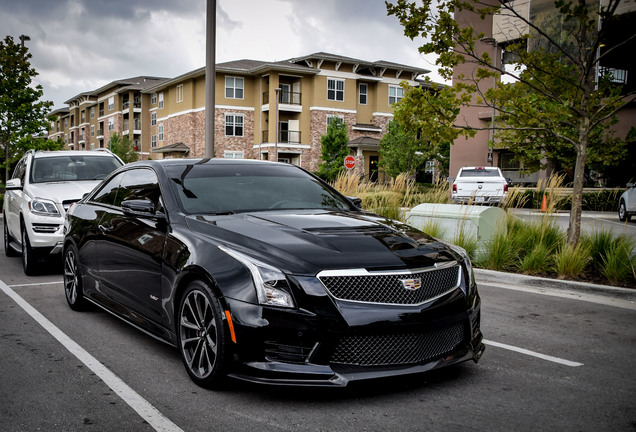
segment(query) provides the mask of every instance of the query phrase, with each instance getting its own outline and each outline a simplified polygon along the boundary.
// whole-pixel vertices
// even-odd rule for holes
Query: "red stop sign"
[[[349,155],[350,156],[346,156],[344,160],[344,165],[347,169],[351,169],[355,167],[355,159],[353,156]]]

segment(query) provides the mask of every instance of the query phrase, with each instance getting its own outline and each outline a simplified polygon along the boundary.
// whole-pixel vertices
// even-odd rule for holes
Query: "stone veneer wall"
[[[215,109],[215,138],[214,142],[215,152],[215,157],[223,157],[225,151],[243,151],[245,158],[258,158],[258,153],[253,150],[254,136],[254,115],[253,111]],[[205,111],[202,110],[173,117],[157,123],[164,125],[164,141],[158,143],[157,148],[182,142],[190,147],[190,153],[184,156],[196,158],[205,156]],[[225,136],[225,113],[243,114],[244,119],[243,137]]]
[[[231,109],[215,109],[215,151],[216,157],[223,157],[225,151],[242,151],[245,159],[259,159],[258,149],[254,149],[255,138],[254,135],[254,111],[249,110]],[[225,136],[225,114],[242,114],[244,119],[243,128],[243,137]]]

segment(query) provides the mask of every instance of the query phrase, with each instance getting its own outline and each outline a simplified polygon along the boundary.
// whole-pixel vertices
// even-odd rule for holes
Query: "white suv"
[[[39,151],[29,150],[16,165],[12,178],[6,182],[6,189],[3,208],[4,224],[4,247],[6,256],[16,256],[21,254],[24,272],[28,275],[35,273],[38,259],[55,256],[61,252],[64,235],[63,230],[65,213],[72,204],[78,201],[112,171],[123,165],[121,159],[106,149],[90,151]]]

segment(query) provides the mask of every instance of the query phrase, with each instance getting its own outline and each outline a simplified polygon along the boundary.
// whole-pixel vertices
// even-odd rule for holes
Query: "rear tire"
[[[227,342],[228,338],[223,319],[223,311],[218,300],[213,294],[208,285],[201,281],[194,281],[186,288],[179,306],[177,320],[177,328],[178,346],[181,357],[189,376],[197,385],[207,388],[220,388],[226,381],[228,358]]]

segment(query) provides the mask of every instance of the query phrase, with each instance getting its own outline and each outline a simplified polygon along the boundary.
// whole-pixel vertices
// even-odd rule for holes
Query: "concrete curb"
[[[636,289],[618,287],[574,281],[547,278],[495,271],[475,268],[474,270],[476,279],[478,283],[509,284],[537,289],[538,288],[548,290],[576,292],[599,295],[610,297],[631,302],[636,302]]]

